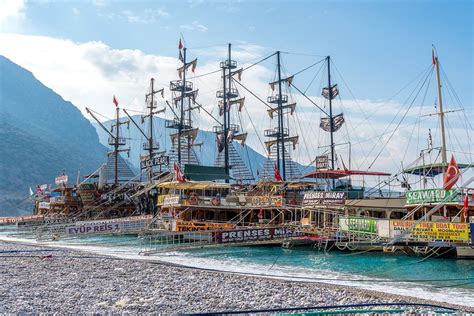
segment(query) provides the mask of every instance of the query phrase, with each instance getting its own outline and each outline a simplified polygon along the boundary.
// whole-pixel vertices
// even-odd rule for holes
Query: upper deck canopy
[[[427,165],[416,166],[403,170],[404,173],[412,174],[416,175],[432,177],[436,176],[443,173],[443,170],[447,169],[448,165],[447,161],[446,163],[438,162],[439,163],[425,164]],[[458,168],[460,169],[472,167],[471,165],[467,164],[457,164]]]
[[[219,183],[208,181],[200,181],[196,182],[192,181],[182,182],[172,181],[174,182],[167,182],[161,183],[157,186],[160,188],[166,188],[171,189],[171,188],[183,190],[202,190],[223,189],[228,189],[231,187],[230,184],[226,183]]]
[[[225,171],[224,167],[206,166],[196,165],[190,164],[186,164],[184,169],[184,173],[187,178],[194,181],[206,181],[221,180],[232,179]]]
[[[274,186],[284,186],[290,188],[306,188],[310,187],[319,186],[320,184],[321,183],[314,182],[294,181],[288,181],[284,182],[278,181],[260,181],[255,184],[257,187]]]
[[[350,170],[346,169],[339,169],[335,170],[329,169],[318,169],[304,175],[304,177],[308,178],[327,179],[337,179],[348,176],[355,175],[380,176],[390,176],[391,174],[389,173],[373,171]]]

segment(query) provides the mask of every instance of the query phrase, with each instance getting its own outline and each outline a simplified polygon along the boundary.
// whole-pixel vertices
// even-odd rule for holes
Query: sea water
[[[176,251],[164,251],[148,256],[138,255],[142,248],[140,239],[135,236],[93,236],[85,238],[65,239],[55,242],[43,242],[43,244],[82,250],[125,258],[147,260],[158,260],[198,268],[233,272],[251,275],[262,275],[268,277],[301,281],[329,283],[382,291],[388,293],[397,294],[469,306],[474,306],[474,261],[452,259],[412,257],[400,254],[387,254],[372,252],[324,252],[309,248],[300,248],[284,249],[280,247],[246,246],[229,246]],[[0,232],[0,238],[25,242],[36,242],[34,239],[16,235],[14,230]]]

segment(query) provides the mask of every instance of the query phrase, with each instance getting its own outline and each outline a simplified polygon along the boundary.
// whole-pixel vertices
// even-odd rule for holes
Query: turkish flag
[[[464,217],[467,218],[469,213],[468,211],[469,209],[469,202],[468,193],[466,192],[464,200]]]
[[[460,174],[459,169],[454,158],[454,155],[452,155],[451,159],[445,174],[444,177],[444,186],[443,184],[444,189],[448,191],[449,190],[454,186],[460,177]]]
[[[279,170],[276,164],[274,166],[274,177],[276,181],[283,181],[283,179],[280,174]]]
[[[114,103],[117,108],[118,106],[118,102],[115,96],[113,96],[113,103]]]
[[[181,39],[179,40],[178,49],[180,49],[180,51],[183,47],[183,45]]]
[[[173,167],[175,172],[176,180],[179,182],[186,182],[186,181],[185,177],[180,169],[180,168],[177,162],[175,160]]]

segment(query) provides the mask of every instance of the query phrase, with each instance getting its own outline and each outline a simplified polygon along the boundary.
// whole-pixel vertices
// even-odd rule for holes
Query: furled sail
[[[339,91],[337,87],[337,84],[331,86],[331,99],[334,99],[339,93]],[[329,91],[328,87],[324,87],[322,91],[322,96],[327,99],[329,99]]]
[[[337,115],[332,118],[333,122],[333,128],[332,132],[335,132],[340,129],[343,124],[345,120],[344,121],[343,113]],[[329,117],[324,117],[326,118],[321,118],[320,127],[322,129],[327,132],[331,132],[331,126]]]

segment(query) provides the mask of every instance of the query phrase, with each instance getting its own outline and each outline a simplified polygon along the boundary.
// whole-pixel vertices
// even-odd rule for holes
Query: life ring
[[[211,204],[214,206],[218,206],[222,203],[221,202],[220,198],[216,197],[213,197],[211,200]]]
[[[198,203],[198,197],[196,193],[192,193],[189,198],[188,201],[190,205],[197,205]]]

